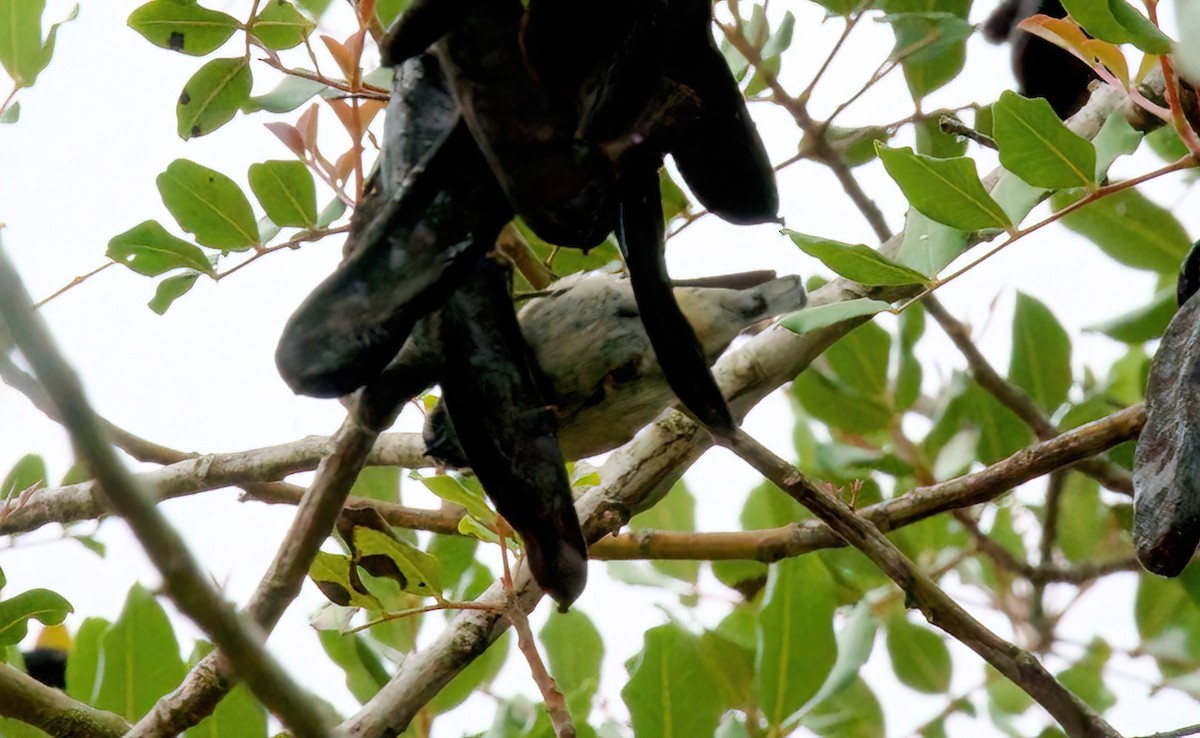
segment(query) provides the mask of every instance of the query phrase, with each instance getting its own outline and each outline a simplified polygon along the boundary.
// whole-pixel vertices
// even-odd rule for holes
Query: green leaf
[[[897,263],[912,268],[926,277],[933,278],[946,266],[968,249],[968,238],[966,233],[932,220],[914,208],[910,208],[906,214],[906,223],[902,242],[895,259]]]
[[[1018,292],[1012,330],[1012,351],[1008,374],[1008,379],[1026,392],[1043,409],[1052,414],[1065,400],[1072,382],[1070,337],[1049,308],[1031,296]]]
[[[1182,140],[1173,126],[1164,125],[1146,135],[1145,139],[1154,153],[1167,162],[1174,162],[1189,154],[1187,146]]]
[[[388,28],[410,4],[410,0],[379,0],[376,4],[376,12],[381,22],[382,27]],[[301,7],[312,12],[315,16],[319,16],[320,12],[314,12],[311,5],[318,3],[323,5],[328,4],[329,0],[300,0]]]
[[[400,467],[367,466],[360,471],[350,492],[351,496],[393,503],[399,502],[400,479]]]
[[[714,735],[724,708],[713,696],[719,693],[717,685],[700,655],[696,638],[675,622],[649,629],[645,634],[643,650],[628,665],[630,677],[621,693],[630,714],[635,735],[659,738],[689,738]]]
[[[718,684],[722,703],[730,707],[744,709],[755,705],[756,701],[753,687],[754,667],[754,651],[743,646],[720,632],[711,630],[703,633],[699,640],[699,652],[710,674]]]
[[[1116,703],[1117,699],[1105,684],[1103,671],[1111,655],[1111,647],[1099,639],[1093,639],[1084,655],[1070,667],[1057,674],[1057,678],[1062,685],[1099,713],[1102,714]]]
[[[497,514],[489,507],[482,493],[467,487],[456,478],[448,475],[423,476],[413,472],[409,477],[419,481],[431,492],[446,501],[464,508],[471,517],[491,527],[496,526]]]
[[[19,459],[0,484],[0,500],[6,500],[28,490],[45,487],[48,482],[48,475],[44,459],[38,454],[26,454]]]
[[[758,622],[758,644],[755,668],[760,705],[769,726],[780,726],[817,693],[836,661],[837,647],[832,625],[836,605],[833,580],[821,560],[813,555],[786,559],[775,564],[769,576]],[[805,655],[803,659],[794,658],[800,648]]]
[[[148,304],[151,310],[160,315],[164,314],[175,301],[190,291],[201,274],[194,272],[187,274],[183,274],[166,278],[159,283],[155,295]]]
[[[243,113],[252,113],[260,111],[275,113],[285,113],[293,111],[312,98],[329,88],[324,83],[290,75],[285,77],[274,89],[261,95],[251,96],[241,107]]]
[[[60,625],[73,609],[68,601],[60,595],[47,589],[38,588],[26,591],[0,601],[0,647],[17,645],[27,634],[28,620],[35,619],[46,625]]]
[[[812,711],[804,720],[803,725],[821,738],[868,738],[887,734],[882,708],[874,693],[864,680],[857,675],[846,687],[815,706]]]
[[[385,556],[394,562],[406,581],[402,586],[403,590],[414,594],[433,596],[441,592],[439,567],[436,559],[412,545],[387,535],[383,532],[360,526],[354,528],[354,543],[360,557],[379,555]]]
[[[952,673],[952,663],[950,654],[944,639],[928,629],[910,622],[903,612],[888,621],[886,642],[888,651],[897,678],[907,686],[918,691],[933,694],[944,693],[949,689]]]
[[[1049,189],[1093,186],[1096,167],[1096,149],[1091,143],[1066,127],[1044,98],[1029,99],[1007,90],[994,106],[994,136],[999,147],[999,158],[1004,167],[1032,185]]]
[[[1033,706],[1033,697],[1027,695],[1026,692],[1011,682],[989,665],[986,669],[986,684],[985,688],[992,705],[1002,713],[1013,715],[1019,715]]]
[[[239,29],[240,23],[232,16],[205,8],[194,2],[175,0],[154,0],[138,8],[129,16],[128,25],[152,43],[160,47],[195,56],[204,56],[218,49]]]
[[[308,575],[326,597],[334,604],[345,607],[360,607],[375,610],[384,610],[383,606],[373,595],[362,592],[356,582],[353,562],[346,556],[322,551],[318,553],[308,571]]]
[[[146,714],[163,695],[177,687],[187,673],[172,626],[165,612],[151,593],[139,584],[135,584],[129,593],[119,618],[101,639],[101,655],[102,671],[95,707],[114,712],[134,721]]]
[[[1073,563],[1082,563],[1094,557],[1105,544],[1105,523],[1109,516],[1108,508],[1101,503],[1098,481],[1076,473],[1069,473],[1066,478],[1059,501],[1060,512],[1057,523],[1058,544],[1067,560]]]
[[[373,697],[390,678],[379,657],[371,648],[364,637],[358,634],[344,634],[331,630],[321,630],[318,634],[322,646],[328,656],[345,674],[347,687],[351,693],[360,703],[364,704]]]
[[[990,464],[1007,457],[1034,441],[1033,433],[1021,419],[989,393],[973,383],[964,397],[964,415],[980,432],[978,447],[980,461]]]
[[[924,332],[925,312],[920,304],[907,308],[900,316],[899,363],[893,389],[893,403],[896,409],[902,411],[911,407],[919,397],[923,372],[921,365],[914,352],[914,347]]]
[[[1173,41],[1124,0],[1063,0],[1063,5],[1073,19],[1094,37],[1114,44],[1131,43],[1147,53],[1158,54],[1169,54],[1174,48]]]
[[[1122,112],[1118,110],[1110,114],[1092,141],[1096,154],[1096,166],[1095,181],[1102,181],[1115,160],[1121,156],[1136,152],[1144,136],[1130,125]],[[1164,126],[1162,130],[1170,129],[1170,126]]]
[[[88,617],[79,627],[75,634],[67,662],[66,673],[66,691],[67,695],[86,704],[95,704],[100,678],[99,671],[102,639],[112,625],[107,620],[97,617]]]
[[[841,693],[854,682],[872,652],[879,625],[879,620],[868,601],[864,599],[857,603],[836,636],[837,658],[828,676],[818,691],[800,711],[788,719],[788,727],[797,721],[807,725],[806,717],[809,713],[820,712],[823,703]]]
[[[499,639],[454,677],[428,704],[428,709],[435,715],[447,712],[460,704],[481,687],[491,683],[499,672],[507,656],[511,639],[508,633],[504,633]]]
[[[258,244],[258,225],[249,202],[245,195],[233,180],[221,173],[185,159],[176,159],[157,177],[157,185],[164,204],[183,229],[195,235],[200,244],[224,251],[240,251]]]
[[[274,160],[250,165],[248,176],[250,186],[269,218],[278,225],[312,229],[316,227],[317,211],[315,185],[311,174],[304,162]]]
[[[247,101],[252,87],[252,75],[248,59],[244,57],[224,59],[216,59],[207,63],[191,77],[185,85],[176,107],[178,135],[185,140],[205,135],[214,131],[229,121]]]
[[[330,4],[332,0],[297,0],[298,6],[315,18],[319,18],[323,14]],[[407,0],[401,0],[403,3]]]
[[[478,539],[464,536],[434,534],[427,549],[430,555],[436,558],[440,565],[443,586],[452,591],[458,586],[474,561],[478,546]]]
[[[260,40],[267,48],[278,51],[295,47],[302,43],[317,25],[302,14],[288,0],[268,0],[266,6],[253,21],[249,31]]]
[[[47,67],[53,55],[59,23],[52,26],[44,42],[41,33],[42,18],[46,5],[45,0],[0,0],[0,29],[0,61],[17,88],[33,86],[41,72]],[[72,20],[78,15],[78,5],[71,13],[63,22]]]
[[[544,647],[550,671],[566,698],[571,714],[582,724],[590,711],[593,698],[599,686],[601,664],[604,653],[604,643],[598,631],[587,616],[576,607],[567,613],[553,612],[540,632],[539,637]]]
[[[919,119],[913,123],[917,153],[940,158],[948,158],[965,156],[967,148],[967,139],[959,135],[943,131],[941,125],[942,120],[948,118],[962,124],[958,116],[953,114],[943,115],[933,115]]]
[[[861,0],[813,0],[819,5],[827,10],[829,14],[834,15],[844,16],[848,15],[859,8],[862,4]]]
[[[826,350],[824,356],[837,376],[845,385],[866,395],[884,399],[887,391],[888,366],[891,349],[891,338],[887,331],[874,322],[867,322],[849,332]]]
[[[928,281],[921,273],[896,263],[864,244],[849,244],[808,235],[784,229],[784,233],[805,253],[818,259],[837,274],[865,286],[924,284]]]
[[[892,25],[896,38],[896,44],[889,56],[894,60],[898,60],[906,64],[917,64],[942,61],[950,50],[970,36],[974,29],[964,18],[950,12],[908,12],[884,15],[884,20]]]
[[[157,276],[177,268],[186,268],[213,275],[213,268],[208,258],[200,248],[170,234],[158,221],[148,220],[110,239],[106,255],[111,259],[126,266],[134,271],[147,276]]]
[[[1176,274],[1192,243],[1186,231],[1171,212],[1154,203],[1137,190],[1131,188],[1099,199],[1063,217],[1061,221],[1063,225],[1091,240],[1113,259],[1127,266],[1172,275]],[[1058,211],[1080,197],[1058,192],[1051,200],[1052,207]]]
[[[898,149],[877,145],[877,150],[888,173],[899,186],[912,206],[936,221],[964,231],[973,231],[994,228],[1009,229],[1012,225],[1010,218],[984,188],[978,177],[974,161],[968,158],[937,159],[913,153],[910,148]]]
[[[885,429],[891,424],[893,413],[891,409],[883,400],[863,393],[824,373],[815,367],[810,366],[793,381],[792,392],[807,412],[824,423],[851,433],[864,433]]]
[[[781,325],[794,332],[800,334],[818,330],[844,321],[873,315],[891,308],[887,302],[865,298],[850,299],[818,306],[805,308],[783,319]]]
[[[634,530],[651,529],[673,531],[695,531],[695,499],[682,481],[676,483],[660,501],[648,510],[633,517],[629,527]],[[651,565],[663,574],[693,584],[697,582],[699,574],[699,562],[694,560],[651,560]]]
[[[745,530],[757,530],[781,527],[811,517],[807,509],[770,482],[764,482],[751,490],[743,507],[739,521]]]
[[[14,124],[19,121],[20,113],[20,101],[12,101],[0,114],[0,124]]]
[[[1132,344],[1139,344],[1161,337],[1178,308],[1175,286],[1171,286],[1158,291],[1150,303],[1124,314],[1105,321],[1084,327],[1083,331],[1102,333],[1116,340]]]
[[[264,707],[256,701],[246,685],[240,684],[234,687],[218,704],[212,714],[195,726],[184,733],[184,738],[267,738],[268,732],[267,713]],[[212,645],[205,641],[197,641],[188,665],[193,665],[213,650]]]
[[[346,203],[338,197],[334,197],[321,211],[318,217],[317,226],[321,228],[326,228],[343,215],[347,208]]]
[[[965,61],[965,39],[973,30],[966,20],[969,3],[960,0],[879,3],[885,14],[885,20],[891,23],[896,37],[896,44],[890,57],[901,61],[907,84],[914,100],[918,101],[955,78],[963,68]]]

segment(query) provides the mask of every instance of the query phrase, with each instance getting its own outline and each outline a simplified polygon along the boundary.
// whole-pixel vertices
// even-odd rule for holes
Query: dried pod
[[[1147,389],[1147,421],[1137,443],[1133,474],[1135,494],[1133,535],[1138,557],[1145,569],[1164,576],[1176,576],[1187,566],[1200,541],[1200,297],[1192,294],[1171,321],[1152,364]]]

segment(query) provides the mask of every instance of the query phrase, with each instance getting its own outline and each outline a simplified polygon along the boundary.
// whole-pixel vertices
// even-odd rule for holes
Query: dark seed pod
[[[985,34],[994,44],[1006,39],[1012,44],[1012,68],[1021,94],[1032,98],[1041,97],[1047,100],[1060,118],[1064,119],[1077,112],[1088,99],[1090,83],[1097,78],[1093,71],[1070,53],[1049,42],[1016,27],[1019,22],[1033,15],[1040,14],[1055,18],[1065,18],[1067,14],[1060,0],[1015,0],[1000,5],[985,25]]]
[[[1200,288],[1200,241],[1197,241],[1192,247],[1183,264],[1180,271],[1177,284],[1177,296],[1178,304],[1182,307]]]
[[[1133,474],[1135,494],[1133,536],[1138,558],[1147,570],[1165,576],[1176,576],[1186,567],[1200,542],[1200,298],[1193,294],[1176,314],[1167,329],[1151,367],[1147,391],[1147,421],[1137,442]]]

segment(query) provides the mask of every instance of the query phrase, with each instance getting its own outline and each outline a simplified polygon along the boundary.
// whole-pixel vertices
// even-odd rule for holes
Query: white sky
[[[154,48],[124,24],[139,1],[84,2],[78,20],[62,28],[54,61],[33,89],[22,91],[20,124],[0,128],[0,214],[4,243],[37,298],[101,264],[108,238],[152,217],[178,231],[159,199],[154,179],[175,158],[186,157],[229,174],[246,189],[245,167],[256,161],[291,156],[261,124],[274,116],[241,117],[213,135],[186,143],[175,137],[174,98],[201,61]],[[145,307],[155,283],[116,266],[52,303],[44,312],[61,345],[82,374],[95,406],[112,421],[157,442],[189,451],[236,451],[334,431],[344,414],[337,403],[294,397],[278,378],[272,357],[283,322],[303,297],[338,261],[341,245],[334,240],[271,256],[218,286],[203,281],[161,318]],[[1074,338],[1074,362],[1103,372],[1123,348],[1079,329],[1147,302],[1154,276],[1123,269],[1063,228],[1045,228],[939,293],[955,315],[985,329],[980,344],[998,367],[1006,367],[1013,295],[1018,288],[1048,303]],[[72,542],[49,542],[57,533],[45,530],[0,553],[10,592],[45,585],[72,600],[78,615],[116,616],[131,582],[157,583],[158,576],[118,521],[99,529],[109,553],[103,561]],[[292,508],[238,503],[233,490],[168,502],[163,508],[229,595],[241,604],[252,592],[291,517]],[[706,602],[689,612],[670,595],[611,582],[602,565],[593,565],[589,587],[577,604],[602,628],[607,648],[601,691],[611,715],[623,717],[624,661],[641,647],[641,631],[665,621],[664,608],[688,622],[712,624],[724,611],[728,591],[707,575],[700,584]],[[828,273],[767,226],[740,229],[708,218],[671,243],[669,263],[675,277],[769,268],[785,273]],[[784,214],[790,228],[848,241],[877,243],[829,173],[818,166],[800,163],[780,175]],[[1132,736],[1200,722],[1200,706],[1170,690],[1145,697],[1156,672],[1147,660],[1114,659],[1111,682],[1122,699],[1108,716],[1117,729]],[[272,648],[307,684],[350,713],[354,704],[305,621],[322,597],[309,585],[270,640]],[[58,479],[72,463],[67,436],[14,392],[0,385],[0,475],[25,453],[41,453]],[[744,495],[759,479],[735,458],[713,450],[689,474],[701,531],[735,528]],[[1098,633],[1119,648],[1138,645],[1131,614],[1132,575],[1107,579],[1071,611],[1060,632],[1079,643]],[[853,35],[818,91],[811,110],[820,118],[864,81],[893,43],[890,29],[869,19]],[[841,27],[836,21],[823,24],[815,3],[774,1],[771,15],[791,9],[798,29],[781,79],[798,92],[823,59]],[[991,100],[1011,84],[1007,52],[972,38],[967,71],[952,85],[934,95],[927,108]],[[903,735],[944,708],[945,698],[921,696],[893,682],[881,643],[864,674],[887,709],[889,735]],[[907,116],[912,106],[900,75],[894,74],[846,112],[839,125],[878,124]],[[763,403],[748,419],[746,429],[785,455],[791,455],[790,412],[778,395]],[[762,104],[752,107],[774,161],[794,153],[799,134],[782,111]],[[1200,234],[1200,197],[1176,179],[1143,190],[1180,214],[1192,235]],[[931,390],[963,361],[932,323],[921,346]],[[856,170],[896,230],[903,225],[904,202],[880,166]],[[439,737],[485,728],[494,713],[489,699],[476,696],[453,717],[439,720]],[[525,668],[511,661],[494,689],[498,694],[533,693]],[[956,658],[954,694],[980,683],[982,671],[973,657]],[[1117,164],[1117,174],[1136,174],[1157,165],[1149,155]],[[249,8],[244,0],[217,0],[204,3],[240,16]],[[975,607],[976,615],[1007,638],[1011,629],[993,613]],[[256,93],[273,87],[277,75],[256,63]],[[71,3],[50,0],[47,20],[64,17]],[[407,484],[404,502],[430,505],[429,499]],[[196,630],[181,621],[185,654]],[[992,3],[979,3],[971,19],[982,22]],[[955,734],[982,725],[951,721]],[[994,165],[993,157],[978,155],[982,172]],[[417,418],[405,416],[402,428],[416,429]],[[224,54],[241,53],[237,36]]]

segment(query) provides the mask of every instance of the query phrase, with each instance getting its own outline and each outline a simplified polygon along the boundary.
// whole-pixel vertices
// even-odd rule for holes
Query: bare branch
[[[974,618],[911,561],[876,527],[835,496],[817,487],[796,469],[739,429],[728,438],[721,441],[766,477],[824,521],[844,539],[857,548],[899,585],[906,595],[906,601],[919,609],[929,621],[974,651],[1043,706],[1071,736],[1120,736],[1096,712],[1066,689],[1030,654],[999,637]]]
[[[297,735],[320,738],[324,719],[310,695],[300,688],[265,649],[263,634],[242,619],[223,598],[138,481],[121,462],[107,436],[104,424],[87,403],[81,384],[52,341],[25,288],[4,251],[0,247],[0,314],[18,345],[44,385],[72,438],[75,448],[102,487],[108,505],[122,515],[163,578],[165,589],[179,609],[204,629],[214,643],[231,654],[237,672],[245,678],[253,693]]]
[[[313,485],[303,498],[283,543],[245,610],[245,614],[267,632],[273,629],[291,601],[298,595],[307,571],[322,543],[328,536],[351,488],[378,435],[364,430],[347,419],[334,437],[331,451],[320,463]],[[155,707],[129,732],[129,738],[147,738],[178,733],[206,718],[233,686],[234,670],[223,651],[214,651],[199,662],[175,691],[159,700]]]
[[[1020,389],[999,375],[975,345],[966,326],[954,318],[932,294],[921,299],[923,305],[963,355],[976,382],[1028,425],[1039,439],[1047,440],[1056,436],[1059,432],[1047,415]],[[1093,459],[1080,464],[1078,469],[1096,479],[1107,488],[1133,496],[1132,478],[1129,472],[1105,459]]]
[[[304,489],[291,485],[260,483],[280,481],[291,474],[315,469],[323,457],[336,447],[336,438],[313,436],[295,442],[248,451],[192,457],[157,470],[136,475],[137,482],[157,501],[233,486],[244,487],[252,499],[298,503]],[[68,523],[100,517],[112,511],[105,501],[101,484],[95,480],[64,487],[39,491],[0,523],[0,535],[29,531],[50,523]],[[424,443],[419,434],[395,433],[381,437],[367,458],[367,464],[419,468],[429,466],[433,463],[424,456]]]

